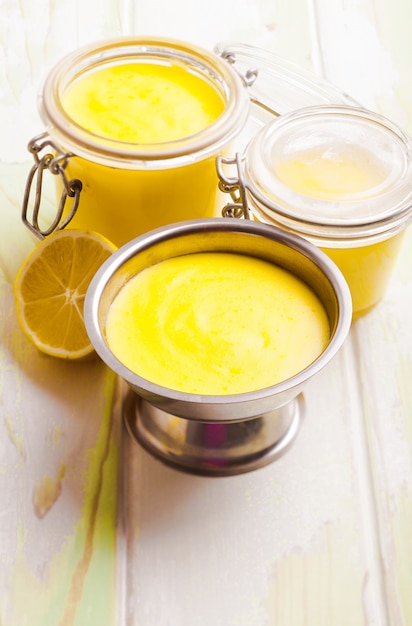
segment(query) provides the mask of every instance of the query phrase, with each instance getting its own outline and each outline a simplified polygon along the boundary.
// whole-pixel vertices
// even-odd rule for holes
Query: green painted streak
[[[103,414],[95,444],[90,450],[83,451],[89,458],[88,469],[85,476],[84,497],[81,517],[72,536],[68,537],[62,548],[49,564],[46,575],[41,579],[31,569],[25,555],[25,538],[24,527],[20,529],[16,560],[10,581],[9,603],[12,610],[12,623],[16,626],[84,626],[92,624],[103,624],[107,626],[116,626],[117,592],[116,586],[117,566],[116,544],[117,540],[118,478],[120,423],[112,411],[115,389],[115,375],[106,369],[101,383],[104,390]],[[8,612],[0,610],[0,615]]]

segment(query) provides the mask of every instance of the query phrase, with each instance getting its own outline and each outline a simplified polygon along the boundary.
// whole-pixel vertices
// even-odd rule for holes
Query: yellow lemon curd
[[[220,252],[201,252],[169,259],[145,269],[130,279],[120,290],[109,309],[105,329],[107,343],[117,358],[129,369],[148,380],[170,389],[196,394],[219,395],[243,393],[264,388],[288,379],[304,369],[322,353],[330,338],[330,327],[325,309],[311,288],[290,272],[267,261],[240,254]]]
[[[373,244],[349,248],[323,248],[324,252],[332,259],[341,270],[347,282],[351,292],[353,309],[353,320],[358,318],[372,309],[383,297],[399,252],[404,234],[403,230],[394,236]]]
[[[191,137],[209,127],[223,112],[224,102],[217,90],[206,80],[173,63],[129,62],[117,65],[103,66],[81,76],[68,86],[62,97],[62,103],[65,113],[75,124],[89,133],[98,144],[113,140],[124,143],[126,153],[134,148],[150,153],[166,144]],[[152,168],[149,157],[146,168],[115,167],[79,157],[71,157],[67,169],[67,177],[80,179],[83,185],[78,212],[71,224],[74,228],[91,229],[105,235],[119,246],[136,236],[153,228],[184,219],[214,216],[217,185],[214,157],[196,161],[189,159],[187,165],[160,169]]]
[[[376,187],[384,180],[387,173],[385,168],[379,163],[370,150],[350,146],[343,150],[310,150],[279,161],[276,166],[276,174],[283,183],[295,191],[306,196],[328,201],[346,199],[352,194],[360,194]],[[361,243],[357,245],[355,241],[322,248],[341,270],[351,291],[354,319],[367,312],[376,305],[383,296],[401,245],[403,232],[389,238],[370,244]]]
[[[294,190],[304,195],[325,200],[335,200],[342,196],[364,192],[378,185],[385,178],[386,170],[378,161],[369,150],[363,150],[360,146],[353,147],[349,146],[344,149],[314,149],[280,160],[276,166],[276,172],[280,180]]]

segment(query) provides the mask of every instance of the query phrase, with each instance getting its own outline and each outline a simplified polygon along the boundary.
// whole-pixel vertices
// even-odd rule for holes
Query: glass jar
[[[243,155],[237,155],[236,159],[219,158],[219,172],[222,187],[234,195],[236,201],[226,206],[226,212],[238,211],[256,220],[282,227],[306,238],[326,252],[340,268],[351,290],[354,319],[367,312],[379,302],[384,293],[401,244],[403,234],[412,217],[412,145],[410,139],[394,124],[382,116],[361,108],[348,105],[322,105],[300,109],[284,115],[261,129],[250,142]],[[236,164],[238,172],[236,177],[228,178],[223,170],[231,164]]]
[[[43,86],[39,104],[40,113],[47,130],[28,146],[35,156],[38,176],[45,167],[56,174],[62,196],[60,211],[50,228],[40,229],[36,206],[32,229],[41,236],[70,223],[70,227],[97,231],[119,245],[152,228],[184,219],[210,217],[215,214],[217,187],[215,157],[223,152],[247,121],[249,99],[241,78],[231,65],[214,53],[178,41],[135,37],[107,41],[80,49],[63,58],[50,72]],[[51,154],[40,155],[47,149]]]

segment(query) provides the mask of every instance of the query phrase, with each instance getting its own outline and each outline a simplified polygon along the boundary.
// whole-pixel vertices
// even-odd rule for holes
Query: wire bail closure
[[[61,230],[67,226],[73,218],[78,208],[82,186],[81,180],[76,179],[68,180],[65,170],[70,157],[75,156],[71,153],[64,153],[53,143],[46,132],[33,138],[28,144],[27,148],[33,156],[35,162],[29,173],[26,184],[22,208],[22,221],[38,238],[43,239],[57,230]],[[39,224],[43,179],[43,174],[46,169],[52,174],[60,176],[63,187],[55,218],[49,227],[42,229]],[[35,185],[35,195],[31,218],[28,216],[31,191]],[[71,208],[66,218],[62,219],[68,197],[73,199]],[[43,150],[50,147],[54,153],[47,152],[41,155]]]
[[[219,183],[218,185],[220,190],[231,195],[233,202],[226,204],[221,211],[223,217],[233,217],[238,218],[251,219],[250,212],[247,203],[246,186],[244,181],[241,155],[237,152],[234,158],[229,158],[218,156],[216,160],[216,166]],[[235,67],[237,59],[235,53],[223,50],[220,55],[223,58],[232,66],[240,77],[245,87],[249,89],[253,86],[259,75],[259,70],[253,67],[249,68],[243,73]],[[264,102],[249,90],[249,101],[254,104],[267,113],[274,119],[279,117],[280,113]],[[224,175],[224,165],[235,165],[237,170],[237,177],[233,179]]]
[[[222,217],[229,217],[250,219],[249,211],[247,205],[245,189],[243,181],[240,154],[236,153],[235,157],[231,158],[226,158],[219,155],[216,159],[216,168],[219,181],[218,186],[221,191],[231,195],[233,202],[226,204],[221,211]],[[250,68],[243,74],[235,67],[236,57],[233,53],[227,51],[223,51],[220,56],[232,65],[246,88],[250,88],[254,83],[258,76],[258,68]],[[223,168],[224,165],[237,165],[237,178],[231,178],[224,175]]]
[[[233,202],[227,203],[223,208],[221,213],[223,217],[229,217],[250,219],[250,212],[247,205],[246,188],[244,183],[241,159],[240,153],[236,153],[235,157],[229,158],[219,156],[216,160],[216,167],[219,180],[218,184],[220,191],[231,194]],[[236,165],[237,177],[226,177],[222,168],[226,165]]]
[[[237,68],[234,68],[236,72],[241,79],[243,83],[246,88],[251,87],[254,83],[258,76],[258,68],[250,68],[243,74],[239,72]],[[232,53],[227,51],[223,51],[220,56],[233,66],[235,65],[236,61],[236,56]]]

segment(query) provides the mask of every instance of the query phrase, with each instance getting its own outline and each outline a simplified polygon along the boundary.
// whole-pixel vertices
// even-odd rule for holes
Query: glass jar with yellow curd
[[[126,37],[94,44],[75,51],[64,58],[51,70],[42,88],[39,108],[46,130],[28,144],[35,162],[30,172],[23,204],[23,221],[38,236],[45,237],[55,230],[66,226],[97,231],[120,245],[149,230],[182,220],[217,216],[221,209],[215,158],[230,153],[246,143],[253,134],[275,115],[312,104],[349,102],[349,97],[330,84],[306,73],[267,51],[241,44],[221,44],[212,52],[182,41],[137,37]],[[45,170],[52,173],[58,184],[58,212],[42,203],[41,191]]]
[[[248,145],[244,153],[232,159],[218,158],[218,167],[222,189],[231,193],[234,201],[226,206],[225,213],[240,215],[284,228],[306,238],[327,253],[340,268],[351,290],[354,319],[371,310],[384,295],[401,243],[404,231],[412,218],[412,143],[408,136],[392,122],[379,114],[351,105],[321,105],[299,109],[282,116],[261,128]],[[236,176],[227,177],[228,168],[236,166]]]
[[[217,55],[195,46],[172,40],[133,37],[116,39],[85,47],[66,56],[51,70],[42,89],[39,109],[47,131],[28,144],[36,162],[29,178],[40,177],[46,167],[56,175],[61,195],[59,211],[51,226],[40,227],[39,206],[34,207],[34,219],[28,223],[40,237],[70,223],[71,227],[100,232],[118,245],[156,227],[185,219],[211,217],[215,215],[217,188],[215,158],[224,151],[243,126],[247,118],[249,99],[242,79],[229,63]]]

